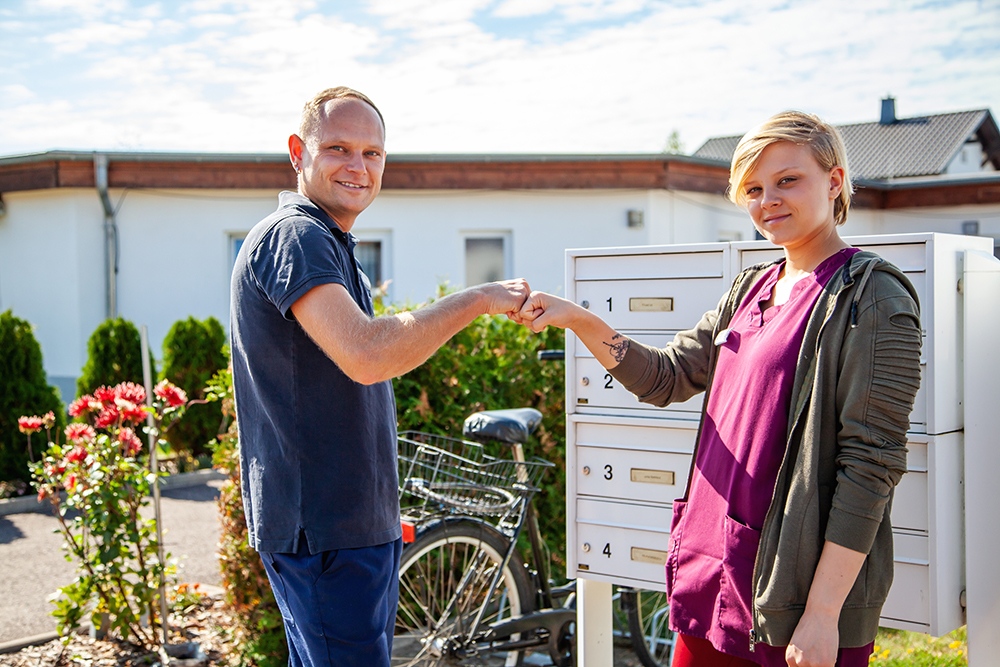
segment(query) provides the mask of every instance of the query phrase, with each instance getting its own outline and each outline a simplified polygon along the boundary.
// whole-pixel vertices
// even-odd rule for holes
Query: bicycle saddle
[[[524,443],[539,425],[542,419],[542,415],[539,411],[532,408],[521,408],[485,411],[475,413],[466,418],[463,427],[463,435],[468,438],[479,441],[493,440],[508,443]]]

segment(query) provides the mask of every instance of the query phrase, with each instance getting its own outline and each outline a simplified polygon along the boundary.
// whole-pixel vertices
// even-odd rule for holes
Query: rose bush
[[[91,614],[102,614],[110,630],[127,640],[154,649],[159,643],[158,598],[174,571],[160,555],[155,518],[141,515],[160,471],[150,469],[148,453],[137,432],[144,431],[153,435],[154,446],[162,446],[161,433],[183,413],[188,401],[183,391],[165,380],[157,385],[148,404],[145,388],[127,381],[112,387],[103,386],[75,400],[67,411],[78,420],[64,428],[65,442],[51,441],[42,459],[31,464],[32,482],[40,499],[50,498],[65,541],[66,559],[77,564],[77,577],[73,582],[60,588],[53,599],[59,633],[64,634],[78,627]],[[18,422],[28,437],[55,421],[46,417],[24,417]]]

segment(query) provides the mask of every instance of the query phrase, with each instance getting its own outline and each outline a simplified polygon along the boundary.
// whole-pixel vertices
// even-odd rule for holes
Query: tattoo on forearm
[[[604,342],[610,349],[610,353],[615,360],[620,363],[624,358],[629,347],[629,339],[619,334],[615,334],[612,338],[610,343]]]

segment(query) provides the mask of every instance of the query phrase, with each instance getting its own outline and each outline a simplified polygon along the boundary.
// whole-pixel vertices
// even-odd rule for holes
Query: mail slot
[[[653,484],[659,484],[671,486],[675,484],[675,472],[670,470],[657,470],[637,468],[632,468],[630,472],[630,477],[632,482]]]
[[[670,297],[633,297],[629,299],[629,310],[633,312],[672,312],[674,300]]]

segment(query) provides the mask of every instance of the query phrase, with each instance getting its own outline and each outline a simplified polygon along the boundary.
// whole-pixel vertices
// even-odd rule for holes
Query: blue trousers
[[[288,642],[290,667],[389,667],[398,597],[398,575],[402,540],[367,548],[338,550],[309,554],[304,539],[298,554],[259,553],[264,565],[283,618]]]

